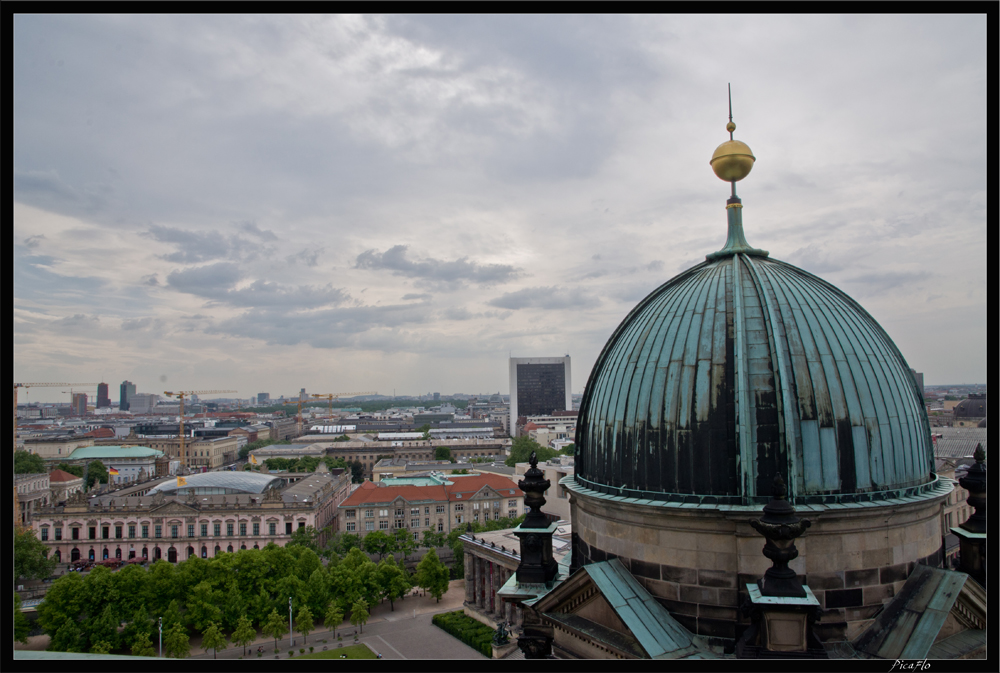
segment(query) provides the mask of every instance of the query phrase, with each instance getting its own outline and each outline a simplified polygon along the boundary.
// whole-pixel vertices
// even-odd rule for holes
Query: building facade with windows
[[[113,494],[90,499],[79,491],[61,505],[39,509],[32,524],[37,536],[60,562],[137,558],[178,562],[194,556],[205,558],[242,549],[262,547],[272,542],[281,546],[287,544],[295,530],[311,526],[318,530],[335,523],[337,497],[346,493],[344,474],[319,473],[296,475],[294,480],[275,476],[224,471],[191,475],[180,482],[176,479],[165,480],[140,496]]]
[[[569,410],[573,409],[571,390],[571,365],[570,356],[561,357],[544,357],[510,358],[509,365],[510,395],[509,411],[510,415],[509,428],[513,429],[519,416],[547,415],[558,410]]]
[[[340,532],[364,535],[375,530],[390,532],[404,528],[410,530],[418,540],[424,531],[448,533],[473,521],[484,523],[489,520],[520,516],[523,511],[523,494],[516,484],[504,476],[493,474],[451,476],[431,485],[418,485],[386,486],[366,481],[340,504]]]

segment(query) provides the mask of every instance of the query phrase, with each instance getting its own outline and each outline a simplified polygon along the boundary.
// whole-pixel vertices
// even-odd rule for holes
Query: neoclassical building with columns
[[[345,470],[304,474],[266,475],[248,472],[209,472],[161,482],[142,495],[117,494],[88,498],[81,492],[76,493],[63,504],[39,509],[32,524],[37,536],[60,562],[143,559],[152,561],[160,558],[177,563],[193,556],[204,558],[248,548],[260,548],[271,542],[284,547],[295,530],[309,526],[319,529],[336,524],[337,504],[349,491],[350,475]]]

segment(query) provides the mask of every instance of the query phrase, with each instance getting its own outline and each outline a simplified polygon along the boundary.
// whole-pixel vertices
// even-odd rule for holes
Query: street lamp
[[[159,619],[159,658],[162,658],[162,616]]]
[[[294,642],[292,626],[293,626],[292,617],[292,598],[290,595],[289,600],[289,612],[290,634],[290,647],[294,647]]]

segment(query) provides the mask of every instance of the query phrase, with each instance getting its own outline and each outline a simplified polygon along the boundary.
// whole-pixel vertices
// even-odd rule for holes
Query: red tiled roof
[[[97,428],[83,435],[84,437],[103,438],[111,438],[115,437],[115,433],[113,429],[109,428]]]
[[[60,469],[56,469],[50,472],[50,482],[63,482],[75,480],[81,478]]]
[[[488,473],[482,473],[475,476],[464,476],[453,479],[451,486],[445,486],[450,500],[464,499],[464,495],[475,493],[488,486],[503,496],[512,497],[518,497],[523,496],[523,492],[518,488],[515,482],[508,478],[498,474]],[[463,498],[457,498],[459,494],[463,494]]]
[[[406,485],[369,488],[360,487],[341,503],[341,507],[359,506],[369,504],[390,503],[400,497],[409,502],[422,501],[437,501],[444,502],[448,500],[448,496],[443,486],[420,486]]]
[[[523,428],[525,432],[538,429],[541,427],[533,422],[528,422]]]

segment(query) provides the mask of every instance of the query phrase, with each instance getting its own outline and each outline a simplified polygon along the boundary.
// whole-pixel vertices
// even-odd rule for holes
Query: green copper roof
[[[109,459],[157,457],[164,455],[162,451],[142,446],[91,446],[76,448],[67,460],[92,460]]]
[[[577,428],[576,482],[581,486],[611,495],[658,500],[683,500],[685,496],[715,496],[718,504],[766,503],[775,472],[785,474],[793,502],[830,502],[829,496],[885,493],[929,482],[933,468],[933,451],[925,409],[907,364],[889,336],[861,306],[832,285],[792,265],[759,255],[731,252],[698,265],[672,279],[641,301],[614,332],[595,364],[584,393]]]

